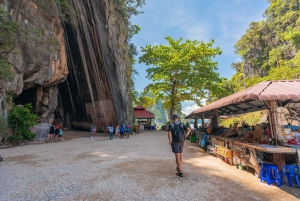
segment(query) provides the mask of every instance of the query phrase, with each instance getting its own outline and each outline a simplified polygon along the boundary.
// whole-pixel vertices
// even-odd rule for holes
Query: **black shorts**
[[[183,151],[184,142],[176,142],[172,141],[171,148],[172,146],[172,152],[175,153],[182,153]]]

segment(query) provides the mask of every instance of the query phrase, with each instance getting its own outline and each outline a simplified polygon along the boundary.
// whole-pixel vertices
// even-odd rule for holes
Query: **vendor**
[[[266,127],[264,131],[264,134],[271,138],[271,134],[272,135],[269,129],[269,127]]]

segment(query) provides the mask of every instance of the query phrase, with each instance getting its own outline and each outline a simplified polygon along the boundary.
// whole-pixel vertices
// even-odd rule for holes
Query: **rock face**
[[[3,105],[7,104],[3,98],[7,96],[5,91],[9,91],[20,96],[14,101],[18,104],[32,103],[35,113],[39,114],[43,121],[53,118],[53,113],[56,107],[51,100],[52,95],[57,95],[56,85],[64,81],[68,74],[66,54],[63,28],[59,19],[58,12],[53,12],[51,16],[48,11],[41,9],[41,5],[46,4],[47,0],[32,1],[24,0],[1,0],[0,5],[10,14],[11,20],[18,22],[20,26],[25,27],[28,32],[22,39],[24,41],[14,48],[16,53],[9,54],[8,59],[14,68],[15,73],[14,77],[1,85],[2,91],[0,94]],[[0,115],[7,116],[8,105],[0,108]],[[56,4],[51,4],[48,9],[57,11]]]
[[[129,87],[130,70],[127,41],[127,29],[120,11],[116,9],[111,0],[64,0],[74,8],[74,15],[69,15],[70,21],[62,21],[61,8],[55,0],[0,0],[0,4],[10,15],[12,20],[17,21],[21,26],[30,28],[30,32],[22,44],[16,47],[17,53],[9,55],[8,59],[13,66],[15,71],[14,77],[10,80],[4,79],[0,80],[0,115],[6,117],[10,107],[6,100],[6,90],[18,95],[13,101],[17,104],[31,103],[33,107],[33,112],[37,114],[40,122],[50,123],[55,119],[64,123],[64,127],[89,128],[91,122],[95,123],[98,129],[104,131],[110,123],[115,124],[133,120]]]
[[[66,24],[65,29],[68,40],[67,43],[68,61],[70,73],[65,83],[59,85],[60,99],[62,101],[63,113],[67,120],[73,121],[73,126],[89,128],[90,122],[94,122],[99,130],[105,131],[109,123],[115,124],[127,120],[131,120],[132,111],[130,111],[129,85],[128,81],[131,74],[128,75],[129,67],[128,51],[126,41],[127,30],[121,26],[123,22],[120,14],[115,9],[112,1],[94,0],[80,1],[82,0],[69,0],[68,2],[75,8],[77,15],[74,25]]]

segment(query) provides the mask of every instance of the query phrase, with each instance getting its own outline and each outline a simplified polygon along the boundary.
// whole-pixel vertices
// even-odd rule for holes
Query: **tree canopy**
[[[187,40],[183,42],[183,39],[175,40],[170,37],[165,37],[169,45],[146,45],[146,47],[142,48],[143,55],[139,59],[140,64],[142,62],[151,67],[147,69],[147,78],[151,79],[154,82],[145,87],[145,92],[151,91],[154,97],[155,101],[162,100],[164,109],[168,109],[170,116],[175,112],[180,112],[175,108],[181,108],[181,102],[187,100],[195,101],[199,105],[201,105],[201,99],[207,97],[209,91],[214,93],[218,93],[223,90],[219,84],[222,80],[217,72],[217,62],[213,61],[214,57],[221,54],[221,51],[219,47],[213,47],[214,42],[213,40],[207,43],[195,40]]]

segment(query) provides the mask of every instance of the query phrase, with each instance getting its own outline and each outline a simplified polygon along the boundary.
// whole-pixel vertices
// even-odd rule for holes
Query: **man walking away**
[[[113,138],[113,127],[111,123],[110,126],[108,128],[110,139],[111,141]]]
[[[182,166],[182,155],[184,143],[185,138],[189,135],[191,130],[184,125],[183,123],[179,122],[179,118],[178,115],[174,114],[173,117],[173,121],[169,126],[168,138],[169,140],[169,146],[170,144],[172,148],[172,152],[175,154],[176,162],[177,166],[176,169],[178,173],[175,174],[178,176],[183,177]],[[186,135],[185,136],[185,131],[187,131]]]

